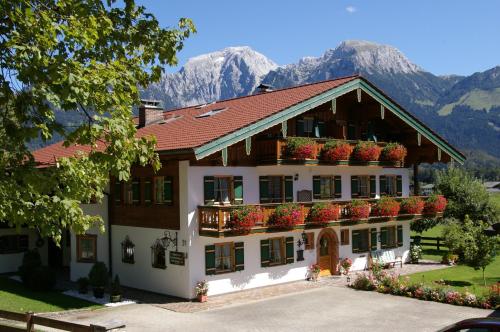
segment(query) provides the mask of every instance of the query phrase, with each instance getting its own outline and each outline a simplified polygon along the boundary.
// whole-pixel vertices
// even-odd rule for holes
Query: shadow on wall
[[[254,275],[249,275],[245,276],[238,276],[238,278],[230,278],[231,285],[234,287],[242,289],[247,285],[251,282],[250,281],[254,278]],[[244,273],[239,273],[242,274]]]
[[[290,268],[288,265],[282,265],[284,266],[275,267],[271,268],[274,269],[268,273],[270,279],[277,280],[275,279],[280,279],[286,275],[289,272]]]

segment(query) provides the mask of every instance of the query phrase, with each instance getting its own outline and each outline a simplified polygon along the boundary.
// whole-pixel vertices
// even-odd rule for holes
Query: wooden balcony
[[[382,161],[375,161],[365,162],[354,160],[346,160],[334,162],[322,160],[321,157],[321,152],[324,146],[329,139],[323,138],[314,139],[315,142],[313,151],[315,158],[313,159],[294,159],[287,156],[287,139],[283,138],[269,138],[265,139],[261,139],[256,142],[256,149],[258,152],[258,162],[261,164],[291,164],[314,165],[322,164],[331,165],[366,165],[377,166],[400,167],[404,167],[403,163],[398,163]],[[359,142],[356,140],[341,140],[354,146]],[[383,147],[388,143],[384,142],[376,142],[379,146]]]
[[[228,226],[230,223],[231,211],[242,205],[234,205],[222,206],[212,205],[210,206],[198,206],[198,212],[199,234],[202,236],[219,237],[236,236]],[[349,201],[321,201],[324,202],[331,202],[341,206],[341,214],[340,219],[323,225],[308,223],[305,220],[312,206],[316,202],[306,202],[298,203],[302,210],[300,223],[294,227],[294,230],[299,230],[311,228],[318,228],[327,226],[344,225],[351,225],[363,223],[375,223],[386,222],[389,220],[406,220],[410,221],[415,219],[422,218],[422,215],[408,214],[400,214],[395,217],[383,217],[370,215],[369,219],[351,220],[350,218],[348,208]],[[259,206],[263,214],[262,222],[258,223],[252,229],[250,233],[257,233],[283,231],[268,227],[268,223],[269,219],[274,212],[276,208],[281,203],[273,203],[271,204],[251,204],[249,205]],[[373,205],[378,201],[375,199],[366,199],[369,203],[371,212]],[[426,215],[426,217],[438,217],[442,214],[435,214],[433,215]],[[394,198],[399,201],[402,198]]]

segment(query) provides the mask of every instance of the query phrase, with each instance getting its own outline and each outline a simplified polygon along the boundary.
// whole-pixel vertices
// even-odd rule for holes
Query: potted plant
[[[389,143],[383,147],[382,152],[382,159],[386,161],[393,162],[395,163],[400,162],[402,163],[407,154],[407,150],[403,145],[396,143]]]
[[[276,228],[285,229],[289,229],[302,222],[302,210],[300,205],[293,203],[285,203],[277,206],[273,214],[269,220],[269,225]]]
[[[450,252],[447,252],[443,255],[442,259],[442,263],[450,265],[450,266],[455,265],[458,260],[458,255],[456,255]]]
[[[364,162],[373,161],[378,161],[381,153],[382,148],[374,142],[369,141],[365,142],[360,141],[354,148],[353,152],[353,156],[356,160]]]
[[[344,275],[348,275],[349,271],[352,266],[353,263],[351,259],[349,258],[343,258],[345,259],[341,259],[340,264],[340,272]]]
[[[361,200],[353,200],[349,203],[348,207],[349,215],[351,220],[355,220],[366,219],[369,217],[370,211],[370,205],[367,201]]]
[[[384,197],[380,199],[379,199],[374,206],[372,211],[373,215],[383,217],[394,217],[398,215],[400,210],[400,203],[394,199],[390,197]]]
[[[425,202],[419,197],[413,196],[414,197],[405,198],[401,201],[400,205],[401,209],[401,212],[407,214],[412,214],[417,215],[422,214],[424,207]]]
[[[95,298],[103,298],[104,294],[104,289],[108,282],[108,271],[105,264],[102,262],[96,262],[92,267],[89,273],[89,282],[93,289],[93,293]]]
[[[254,226],[258,223],[262,222],[263,216],[261,209],[257,206],[248,205],[235,208],[235,209],[230,212],[230,220],[228,226],[234,233],[241,234],[248,234]]]
[[[324,146],[322,152],[322,159],[329,161],[334,161],[349,160],[351,155],[353,151],[353,147],[348,143],[344,141],[334,140],[329,140]]]
[[[447,201],[445,197],[441,195],[434,195],[436,194],[429,196],[425,202],[424,209],[424,213],[427,214],[434,214],[443,212],[445,210],[447,203]]]
[[[287,139],[286,151],[288,156],[294,159],[304,160],[305,159],[313,159],[316,157],[314,152],[315,142],[313,139],[305,137],[291,137]]]
[[[310,209],[307,217],[307,221],[311,223],[324,224],[328,224],[329,222],[338,220],[340,216],[340,206],[336,204],[326,203],[315,203]]]
[[[207,301],[208,286],[208,282],[205,280],[197,282],[195,289],[196,297],[197,295],[197,300],[202,303]]]
[[[319,274],[321,270],[319,264],[311,264],[313,265],[309,266],[309,277],[308,279],[312,281],[317,281]]]
[[[115,277],[112,283],[111,282],[110,298],[110,302],[112,303],[121,302],[122,300],[122,293],[120,281],[118,275],[115,275]]]
[[[78,288],[78,292],[81,294],[85,294],[88,292],[89,280],[87,277],[81,277],[77,280]]]

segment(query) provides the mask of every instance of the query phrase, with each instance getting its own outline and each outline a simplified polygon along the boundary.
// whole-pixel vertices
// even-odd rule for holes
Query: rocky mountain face
[[[195,105],[222,99],[227,99],[252,93],[264,76],[277,67],[275,63],[263,55],[246,46],[244,47],[229,47],[219,51],[191,58],[178,72],[164,75],[160,81],[144,90],[142,94],[144,98],[155,99],[163,101],[163,105],[168,108]]]

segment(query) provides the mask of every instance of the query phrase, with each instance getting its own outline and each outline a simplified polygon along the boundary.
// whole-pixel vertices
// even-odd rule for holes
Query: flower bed
[[[368,218],[370,213],[370,206],[368,202],[367,201],[359,200],[353,200],[349,203],[348,207],[349,215],[351,220],[355,220],[364,219]]]
[[[389,197],[384,197],[380,199],[379,199],[375,205],[372,210],[372,214],[375,216],[380,216],[393,217],[398,215],[400,210],[400,203],[394,199]]]
[[[311,223],[327,224],[331,221],[335,221],[339,219],[340,215],[340,206],[335,204],[323,203],[315,203],[311,208],[309,212],[307,217],[307,221]]]
[[[230,220],[227,226],[234,232],[240,234],[248,234],[251,230],[257,223],[262,222],[263,216],[261,209],[257,206],[253,206],[245,206],[239,207],[231,211],[230,216]]]
[[[411,214],[422,214],[424,207],[425,202],[419,197],[410,197],[402,200],[400,204],[401,210],[402,213]]]
[[[358,273],[349,287],[360,290],[373,291],[373,290],[382,293],[416,298],[422,300],[433,301],[456,305],[460,305],[488,309],[498,309],[500,306],[500,296],[496,285],[492,286],[488,295],[482,297],[478,297],[474,294],[467,292],[463,293],[450,289],[439,287],[433,287],[425,286],[421,283],[415,284],[410,284],[407,276],[404,280],[398,275],[394,273],[387,273],[383,271],[377,275],[372,274]]]
[[[269,226],[276,228],[285,229],[289,229],[294,227],[302,222],[302,210],[300,205],[293,203],[286,203],[277,206],[273,214],[269,220]]]
[[[322,158],[327,161],[334,161],[349,160],[351,155],[353,151],[353,147],[349,143],[341,141],[336,140],[332,140],[325,143],[322,152]]]
[[[407,150],[403,145],[396,143],[388,143],[382,150],[382,159],[386,161],[395,162],[403,162],[407,154]]]
[[[382,150],[380,146],[373,142],[361,142],[360,140],[354,148],[353,152],[353,156],[356,160],[365,162],[372,161],[378,161]]]
[[[425,202],[424,209],[424,213],[429,214],[434,214],[443,212],[446,209],[447,201],[445,197],[441,195],[433,195],[429,197],[428,197],[426,201]]]
[[[316,157],[314,152],[315,142],[313,139],[304,137],[291,137],[287,139],[286,152],[289,157],[296,159],[313,159]]]

